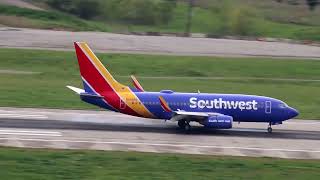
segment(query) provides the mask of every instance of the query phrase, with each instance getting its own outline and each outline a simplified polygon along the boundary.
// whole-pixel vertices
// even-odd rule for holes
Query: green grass
[[[3,148],[0,148],[0,167],[1,179],[8,179],[13,180],[22,179],[26,180],[37,179],[47,180],[52,179],[89,179],[93,180],[108,179],[208,179],[281,179],[285,180],[298,179],[318,179],[320,175],[320,166],[319,161],[313,160],[291,160],[267,158],[222,157],[213,156],[191,155],[161,154],[129,152],[114,152],[92,151],[58,150],[32,149]]]
[[[206,57],[184,57],[152,55],[98,54],[101,60],[116,77],[121,82],[131,85],[129,75],[135,74],[146,90],[153,91],[159,91],[163,89],[170,89],[182,92],[197,92],[198,88],[201,92],[218,93],[235,93],[264,95],[280,99],[286,101],[289,105],[299,109],[301,114],[298,118],[316,119],[320,119],[320,112],[317,110],[320,103],[320,97],[316,95],[320,92],[320,82],[288,81],[278,81],[267,79],[258,80],[245,78],[247,77],[274,78],[319,79],[320,75],[320,61],[310,60],[271,59],[263,58],[228,58]],[[0,106],[35,107],[66,108],[93,108],[95,107],[81,102],[78,97],[64,86],[71,85],[82,87],[78,70],[78,66],[74,52],[65,52],[34,50],[0,49],[0,70],[13,70],[39,72],[41,74],[16,74],[0,73]],[[197,79],[197,77],[224,77],[228,79]],[[189,78],[176,79],[176,77],[191,77]],[[161,77],[155,80],[149,77]]]
[[[217,37],[228,35],[241,36],[270,37],[320,41],[320,22],[317,21],[320,14],[317,9],[315,12],[308,12],[305,7],[284,5],[279,6],[279,4],[274,2],[259,2],[248,0],[242,0],[236,3],[228,1],[222,3],[217,1],[210,2],[209,5],[205,4],[206,9],[202,6],[194,8],[191,31],[195,33],[206,33],[212,36]],[[167,24],[145,25],[139,25],[127,22],[127,23],[115,20],[110,21],[103,17],[97,18],[94,20],[84,20],[72,15],[53,10],[41,11],[0,5],[0,24],[18,27],[40,28],[47,29],[64,29],[76,31],[99,31],[122,32],[146,32],[150,31],[161,32],[185,32],[186,18],[186,13],[188,8],[185,3],[178,3],[177,7],[174,11],[172,20]],[[21,17],[26,18],[21,20]]]

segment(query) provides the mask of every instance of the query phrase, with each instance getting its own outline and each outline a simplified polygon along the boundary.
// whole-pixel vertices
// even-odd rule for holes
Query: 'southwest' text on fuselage
[[[219,109],[240,109],[241,111],[244,110],[258,110],[257,104],[258,104],[256,100],[248,101],[231,101],[223,100],[222,98],[210,100],[197,100],[199,99],[195,97],[191,97],[193,98],[190,98],[190,108],[197,108],[204,109],[202,108],[214,109],[212,108]]]

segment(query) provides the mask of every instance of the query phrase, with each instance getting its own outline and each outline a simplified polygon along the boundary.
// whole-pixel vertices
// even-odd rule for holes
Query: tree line
[[[119,21],[127,22],[144,25],[165,24],[169,22],[173,16],[173,12],[177,4],[177,0],[157,0],[159,1],[151,0],[89,0],[47,0],[49,6],[64,12],[70,13],[85,19],[96,19],[114,21]]]
[[[54,8],[64,12],[70,13],[85,19],[95,19],[113,21],[122,21],[126,23],[131,23],[144,25],[167,24],[171,20],[178,1],[191,2],[196,0],[47,0],[48,5]],[[306,0],[307,5],[309,6],[310,10],[315,10],[316,6],[320,4],[320,0]],[[279,2],[298,3],[298,0],[275,0]]]
[[[311,11],[315,10],[316,6],[320,4],[320,1],[318,0],[306,0],[306,4],[307,4],[310,10]],[[289,3],[294,4],[298,3],[297,0],[287,0]],[[278,2],[282,2],[285,0],[275,0]]]

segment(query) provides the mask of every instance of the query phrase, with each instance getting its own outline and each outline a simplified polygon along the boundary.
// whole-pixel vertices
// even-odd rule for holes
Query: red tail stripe
[[[77,54],[80,70],[81,74],[86,80],[94,89],[94,90],[106,98],[103,98],[112,106],[121,112],[132,115],[136,116],[140,116],[138,114],[129,107],[127,105],[124,109],[120,109],[120,98],[108,83],[103,77],[90,60],[78,45],[75,43],[76,54]]]

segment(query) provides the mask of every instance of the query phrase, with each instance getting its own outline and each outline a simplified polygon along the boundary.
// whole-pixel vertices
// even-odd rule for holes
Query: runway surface
[[[23,147],[69,149],[83,149],[112,150],[169,153],[203,154],[216,155],[250,156],[259,157],[273,157],[307,159],[320,159],[320,121],[308,120],[293,120],[286,122],[282,125],[274,126],[274,133],[270,134],[266,133],[267,124],[249,123],[234,124],[235,128],[231,130],[210,130],[194,125],[191,134],[185,134],[177,128],[175,123],[166,121],[145,119],[133,117],[111,112],[103,111],[64,110],[46,109],[15,108],[0,108],[0,145],[6,146]]]
[[[243,40],[218,39],[200,38],[171,37],[159,36],[142,36],[118,34],[98,32],[73,32],[61,31],[43,30],[16,28],[0,27],[0,47],[17,48],[43,49],[66,50],[73,50],[73,46],[72,42],[77,41],[84,41],[88,42],[94,51],[101,52],[135,53],[181,55],[204,56],[235,56],[237,57],[242,56],[246,57],[251,56],[282,57],[297,58],[304,58],[320,60],[320,47],[297,44],[293,44],[276,42],[247,41]]]

